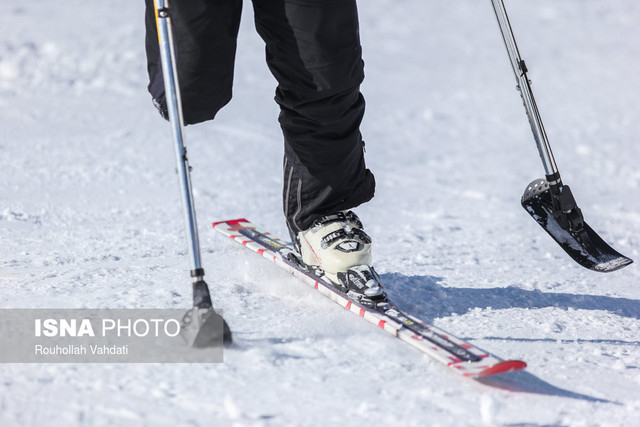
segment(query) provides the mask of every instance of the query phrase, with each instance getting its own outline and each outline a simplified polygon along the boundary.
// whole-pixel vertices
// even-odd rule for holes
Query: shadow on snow
[[[453,314],[466,314],[470,309],[477,308],[508,309],[513,308],[537,308],[554,307],[562,309],[576,309],[608,311],[620,316],[640,319],[640,301],[631,299],[592,295],[581,295],[562,293],[547,293],[537,290],[526,290],[513,286],[502,288],[459,288],[445,287],[439,284],[445,279],[439,277],[431,276],[407,276],[397,273],[381,274],[382,281],[392,300],[398,304],[402,309],[428,321],[436,318],[449,316]]]
[[[449,316],[453,314],[463,314],[474,308],[491,308],[495,309],[556,307],[562,309],[603,310],[621,316],[640,319],[640,301],[624,298],[590,295],[581,295],[562,293],[547,293],[537,290],[526,290],[515,287],[481,289],[444,287],[440,283],[445,279],[433,276],[407,276],[397,273],[388,273],[380,276],[391,299],[402,309],[430,323],[436,318]],[[479,383],[506,390],[577,399],[605,403],[619,403],[577,393],[554,386],[526,371],[520,371],[478,379]],[[508,338],[514,341],[544,341],[557,342],[557,339],[530,339]],[[618,344],[640,344],[625,342],[618,340],[598,340],[594,341]],[[497,340],[505,338],[482,337],[482,339]],[[592,342],[578,339],[573,342]]]
[[[620,405],[620,403],[570,391],[553,385],[545,381],[526,371],[519,371],[476,379],[476,381],[485,385],[513,392],[519,392],[576,399],[592,402],[603,403],[610,403]]]

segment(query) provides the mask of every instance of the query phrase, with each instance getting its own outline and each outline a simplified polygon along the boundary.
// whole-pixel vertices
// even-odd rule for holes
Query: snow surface
[[[592,273],[574,264],[518,204],[525,186],[543,173],[489,1],[362,0],[360,6],[367,79],[363,89],[369,105],[363,129],[367,145],[367,162],[379,181],[375,200],[357,210],[375,240],[375,262],[393,299],[405,309],[504,358],[523,358],[529,369],[481,381],[461,379],[431,359],[347,312],[265,261],[212,231],[211,221],[244,216],[285,236],[280,204],[282,139],[272,98],[275,83],[264,65],[263,45],[253,29],[250,2],[246,3],[240,37],[234,100],[214,122],[187,128],[204,264],[217,307],[221,307],[235,335],[235,345],[225,351],[225,364],[5,364],[0,367],[0,426],[366,425],[454,426],[628,426],[640,424],[640,275],[637,264],[611,274]],[[183,222],[169,128],[157,115],[146,92],[142,1],[1,0],[0,11],[0,308],[188,308],[191,300]],[[590,225],[623,254],[640,260],[640,145],[638,139],[640,108],[640,2],[619,0],[542,0],[506,2],[514,29],[564,182],[569,183]]]

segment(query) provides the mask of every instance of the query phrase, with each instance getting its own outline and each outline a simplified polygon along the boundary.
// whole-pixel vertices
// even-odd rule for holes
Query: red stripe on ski
[[[233,225],[238,224],[242,222],[246,223],[250,223],[249,222],[247,219],[241,218],[242,219],[237,219],[224,221],[214,222],[213,225],[214,228],[221,224],[226,224]]]

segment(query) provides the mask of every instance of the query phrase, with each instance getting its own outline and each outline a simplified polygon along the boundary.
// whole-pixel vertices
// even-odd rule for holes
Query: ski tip
[[[625,256],[621,255],[620,256],[609,260],[606,260],[594,265],[591,269],[598,272],[611,272],[616,271],[633,263],[633,260]]]
[[[483,377],[501,374],[513,371],[517,371],[525,369],[527,365],[524,361],[516,360],[508,360],[506,361],[502,361],[482,371],[475,376],[478,377]]]

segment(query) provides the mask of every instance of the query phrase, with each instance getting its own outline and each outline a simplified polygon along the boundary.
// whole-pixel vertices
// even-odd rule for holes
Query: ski
[[[336,288],[330,281],[299,262],[292,245],[275,237],[244,218],[212,223],[214,229],[278,265],[344,308],[379,327],[452,369],[464,377],[477,378],[525,369],[526,363],[519,360],[504,360],[444,331],[400,310],[394,303],[388,300],[372,305],[366,305],[348,296]]]

